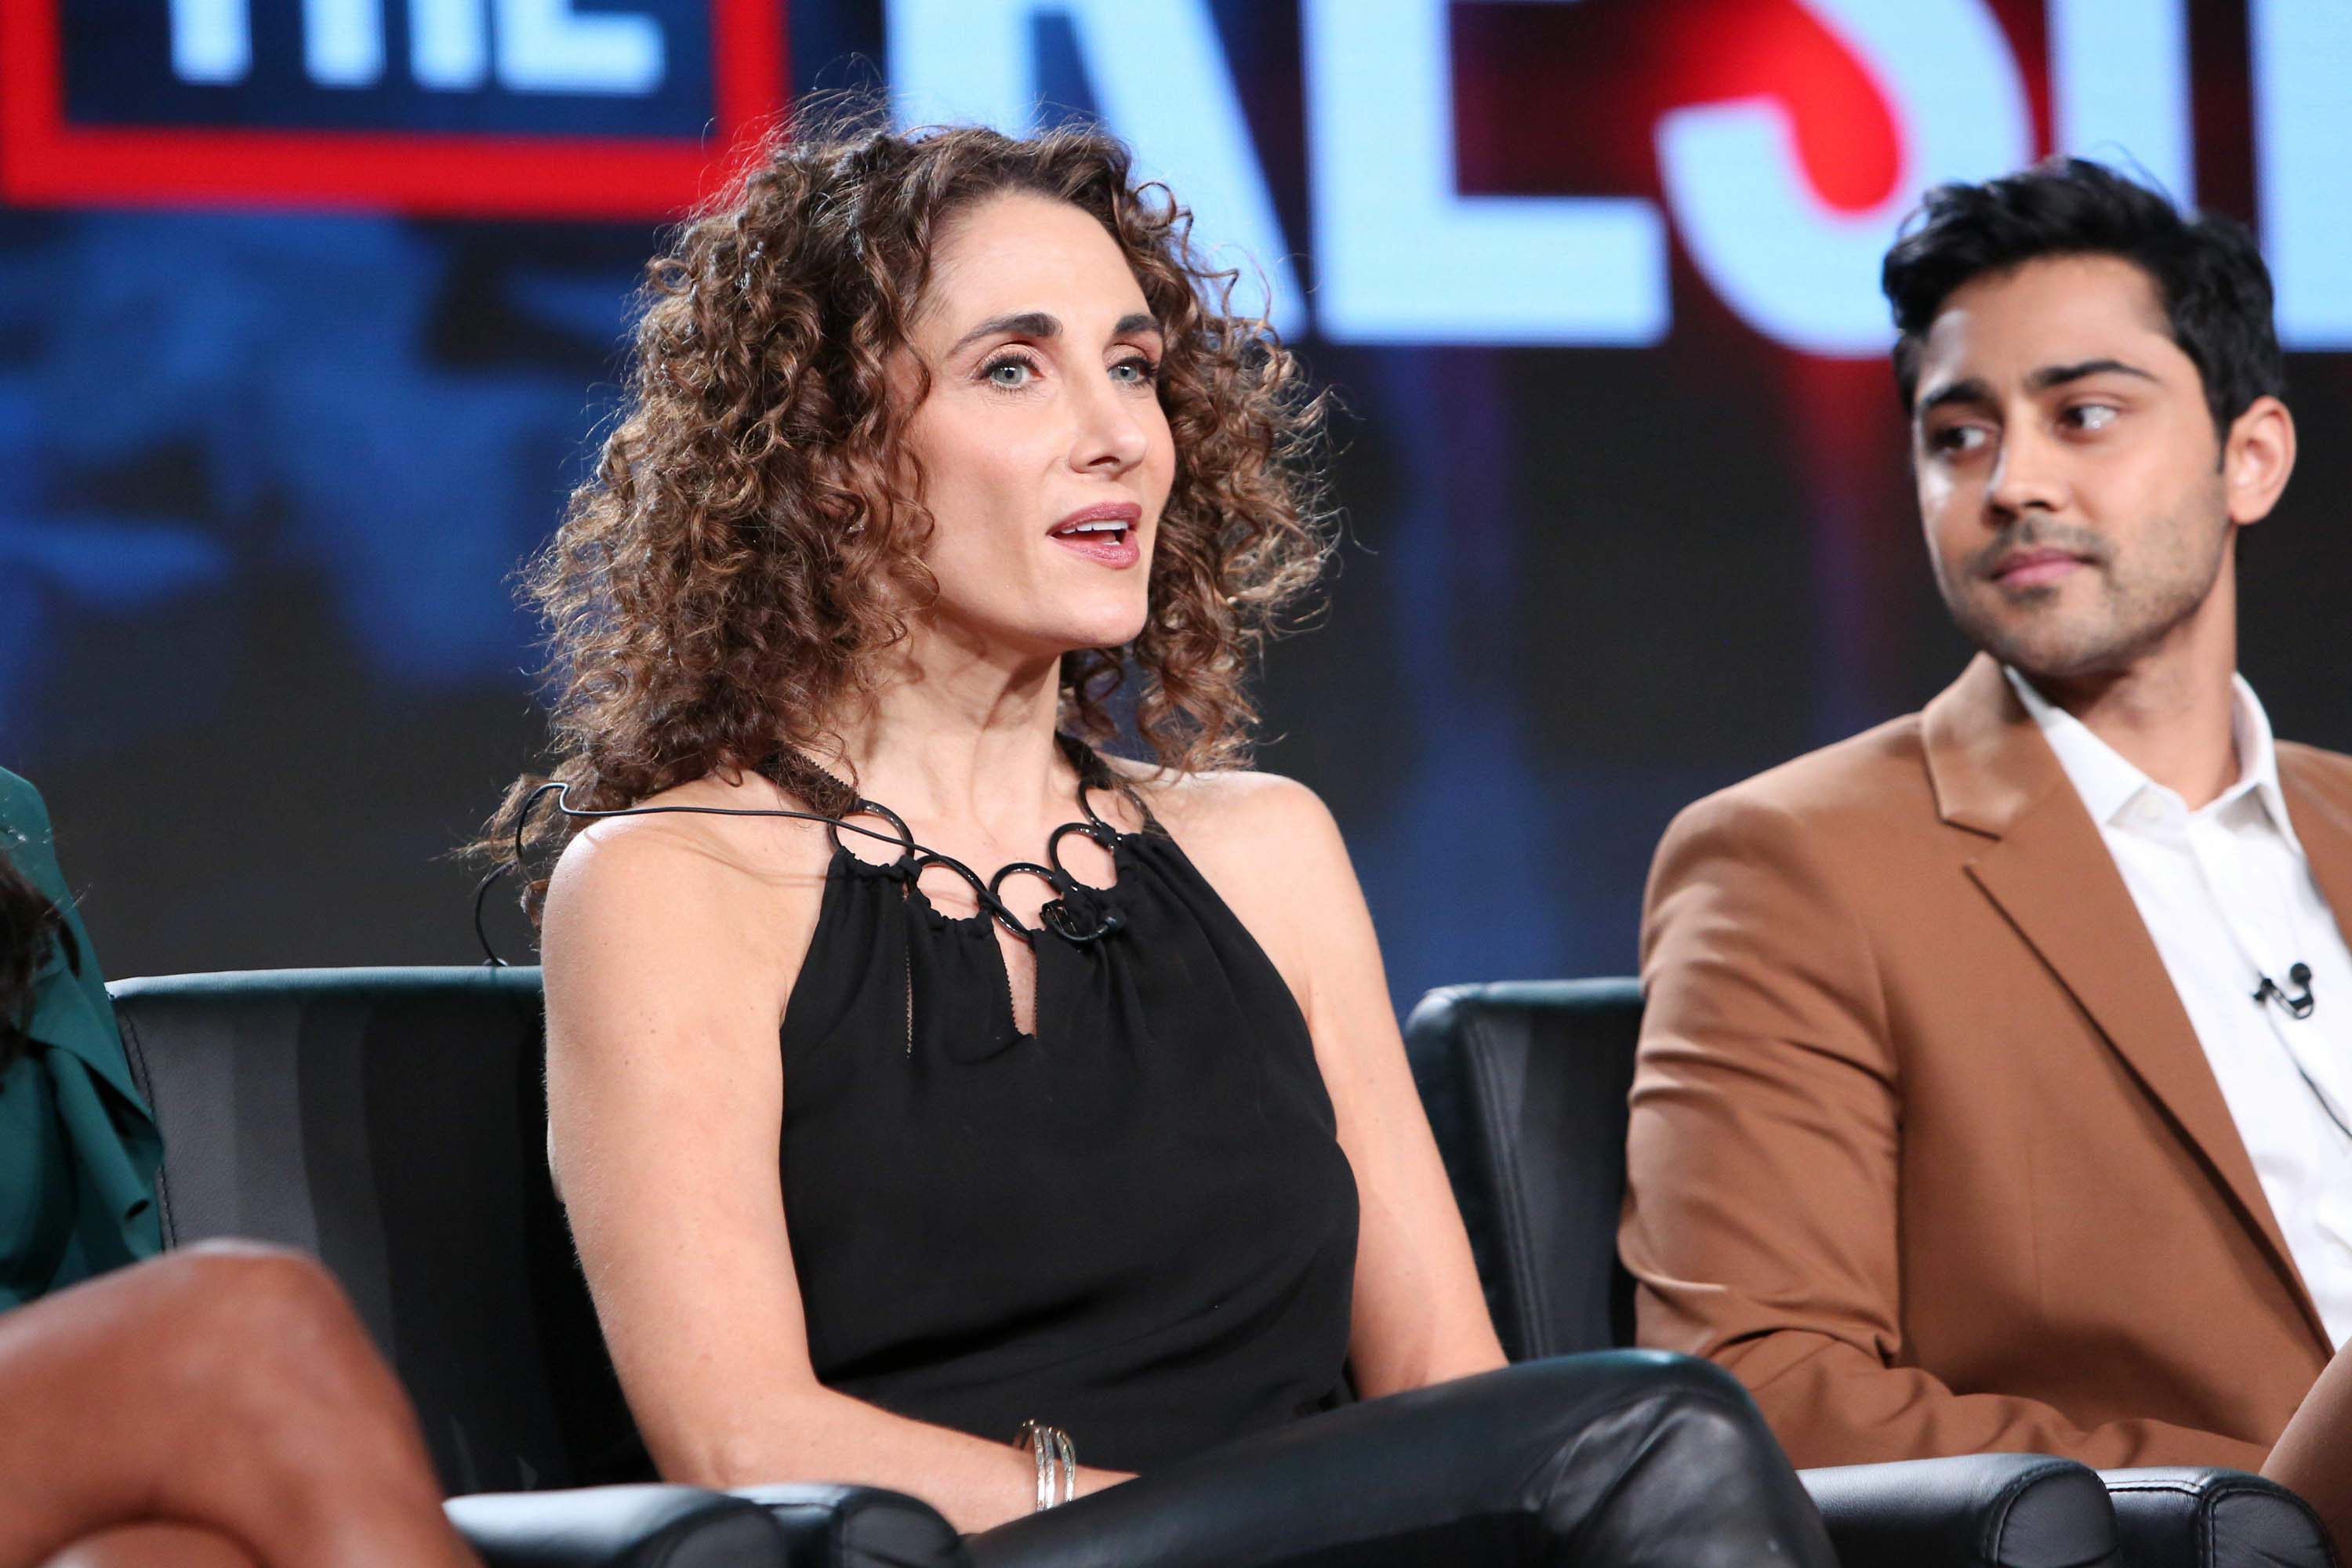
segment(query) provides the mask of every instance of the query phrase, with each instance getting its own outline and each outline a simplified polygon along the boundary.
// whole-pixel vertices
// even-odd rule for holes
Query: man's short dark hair
[[[2166,196],[2094,162],[2055,156],[2015,174],[1979,184],[1950,183],[1932,188],[1885,258],[1882,281],[1899,334],[1893,356],[1898,389],[1906,416],[1914,407],[1922,341],[1949,296],[1967,282],[2043,258],[2110,255],[2135,263],[2150,279],[2168,321],[2169,336],[2197,367],[2218,433],[2226,440],[2228,427],[2259,397],[2284,393],[2284,360],[2273,326],[2272,280],[2252,234],[2235,220],[2210,213],[2185,217]]]

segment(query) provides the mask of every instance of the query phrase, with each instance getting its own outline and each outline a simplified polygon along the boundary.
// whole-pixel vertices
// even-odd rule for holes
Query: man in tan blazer
[[[2096,166],[2065,160],[1983,185],[1940,188],[1887,260],[1924,531],[1940,591],[1981,654],[1926,709],[1706,798],[1677,817],[1656,855],[1642,944],[1647,1002],[1633,1099],[1622,1252],[1636,1279],[1642,1342],[1715,1358],[1746,1383],[1797,1464],[1813,1466],[1993,1450],[2054,1452],[2102,1466],[2192,1463],[2259,1468],[2352,1326],[2352,978],[2341,917],[2352,913],[2352,759],[2278,742],[2236,668],[2236,536],[2271,511],[2294,460],[2265,271],[2250,238],[2226,220],[2185,220],[2160,198]]]

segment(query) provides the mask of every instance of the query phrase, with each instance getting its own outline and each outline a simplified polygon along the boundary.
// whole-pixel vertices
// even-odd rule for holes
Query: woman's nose
[[[1149,448],[1149,437],[1140,414],[1128,395],[1105,382],[1084,398],[1072,455],[1074,468],[1123,472],[1141,462]]]

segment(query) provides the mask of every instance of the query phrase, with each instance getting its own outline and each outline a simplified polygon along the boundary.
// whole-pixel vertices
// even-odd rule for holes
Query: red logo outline
[[[258,205],[356,208],[440,216],[613,218],[675,216],[713,189],[788,101],[782,0],[710,0],[715,132],[707,139],[95,127],[69,124],[64,116],[61,0],[0,0],[0,200],[15,205],[190,206]]]

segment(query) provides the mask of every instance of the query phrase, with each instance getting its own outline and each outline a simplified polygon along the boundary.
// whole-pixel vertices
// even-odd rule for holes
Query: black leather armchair
[[[633,1484],[576,1490],[468,1495],[451,1499],[445,1507],[453,1523],[491,1568],[750,1568],[803,1561],[789,1556],[779,1521],[756,1502],[688,1487]]]
[[[1631,1343],[1633,1286],[1615,1252],[1628,1105],[1643,1003],[1638,984],[1629,978],[1454,986],[1431,992],[1406,1026],[1412,1068],[1461,1205],[1496,1326],[1514,1360]],[[2116,1562],[2127,1568],[2331,1568],[2336,1560],[2315,1515],[2294,1495],[2257,1477],[2223,1469],[2123,1469],[2094,1474],[2079,1465],[2042,1456],[1984,1455],[1801,1472],[1849,1568],[1873,1563],[2073,1565]]]
[[[158,1195],[166,1246],[231,1235],[275,1242],[313,1252],[338,1276],[412,1397],[457,1522],[494,1568],[705,1564],[961,1565],[968,1561],[955,1532],[927,1505],[888,1491],[852,1487],[776,1487],[742,1499],[647,1483],[654,1478],[613,1376],[550,1182],[545,1157],[541,1010],[536,969],[447,968],[257,972],[125,980],[111,988],[129,1059],[166,1136]]]
[[[544,1160],[541,1005],[535,970],[444,969],[260,972],[124,981],[113,987],[127,1051],[167,1133],[159,1195],[167,1244],[239,1234],[310,1249],[337,1273],[413,1396],[456,1520],[494,1568],[716,1563],[969,1568],[969,1552],[939,1514],[915,1500],[872,1489],[814,1485],[761,1488],[738,1498],[641,1484],[652,1475],[613,1379],[551,1186]],[[2061,1463],[1998,1455],[1873,1483],[1869,1468],[1808,1477],[1853,1568],[1882,1563],[1987,1563],[2080,1568],[2104,1563],[2109,1521],[2088,1471]],[[1594,1276],[1589,1263],[1570,1266],[1571,1231],[1550,1207],[1465,1179],[1459,1126],[1445,1142],[1465,1200],[1488,1202],[1472,1225],[1507,1344],[1519,1356],[1616,1342],[1622,1287],[1578,1295]],[[1524,1049],[1465,1053],[1465,1068],[1514,1079],[1451,1101],[1497,1117],[1469,1159],[1516,1173],[1528,1167],[1518,1114],[1549,1091],[1573,1111],[1592,1097],[1568,1079],[1541,1089],[1562,1063]],[[2243,1497],[2175,1492],[2164,1500],[2249,1529]],[[1615,1131],[1569,1128],[1570,1147],[1614,1149],[1622,1141],[1622,1108]],[[1523,1260],[1516,1273],[1496,1268],[1493,1237],[1508,1229]],[[1592,1211],[1606,1235],[1615,1217],[1614,1185]]]

